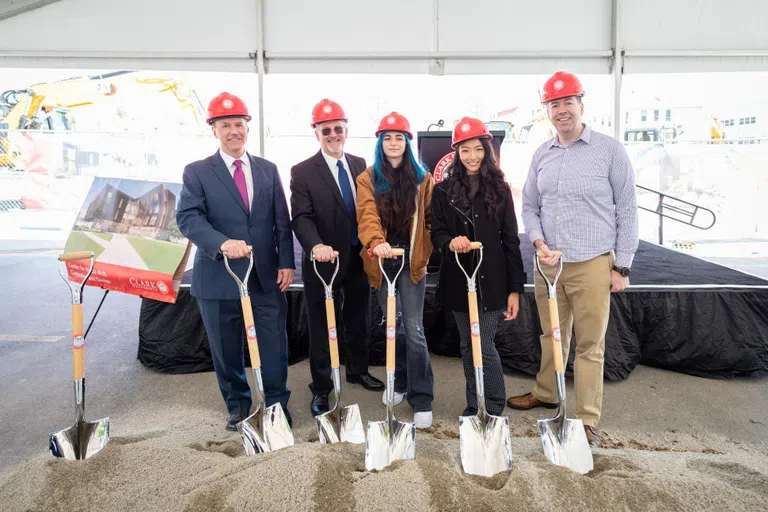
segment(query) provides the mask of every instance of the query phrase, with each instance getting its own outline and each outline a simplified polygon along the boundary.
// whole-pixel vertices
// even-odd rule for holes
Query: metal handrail
[[[663,220],[665,217],[676,221],[702,230],[706,230],[712,228],[716,222],[716,214],[712,210],[647,187],[636,185],[636,187],[658,195],[658,201],[656,207],[652,209],[639,205],[638,208],[659,215],[659,244],[663,246]],[[696,224],[697,214],[701,219],[701,212],[705,212],[712,216],[710,225]],[[670,199],[692,208],[687,208],[678,204],[668,203],[664,201]],[[677,216],[671,215],[665,212],[671,212]]]

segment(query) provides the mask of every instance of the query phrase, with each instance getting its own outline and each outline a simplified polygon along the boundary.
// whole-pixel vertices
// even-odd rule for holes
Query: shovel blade
[[[254,455],[260,453],[270,452],[294,445],[294,439],[293,434],[281,405],[277,403],[266,408],[258,407],[255,412],[236,425],[241,435],[246,455]]]
[[[537,420],[541,436],[543,449],[546,456],[553,464],[566,467],[577,473],[585,474],[593,469],[593,458],[584,429],[583,422],[577,419],[565,419],[562,424],[555,419]]]
[[[340,442],[347,442],[355,444],[361,444],[365,443],[365,433],[363,427],[359,406],[356,404],[335,408],[323,414],[316,416],[319,440],[323,444],[332,444]]]
[[[388,422],[384,421],[368,422],[367,437],[365,451],[365,460],[366,470],[381,470],[397,460],[403,460],[414,459],[415,453],[415,429],[414,424],[393,420],[391,430]]]
[[[465,473],[482,476],[489,477],[501,472],[512,470],[512,457],[511,440],[508,417],[502,416],[486,415],[484,419],[475,414],[474,416],[463,416],[459,418],[460,438],[460,449],[462,465]]]
[[[109,417],[94,421],[79,421],[69,428],[50,434],[49,439],[49,451],[54,456],[70,460],[84,460],[94,455],[103,449],[109,441]]]

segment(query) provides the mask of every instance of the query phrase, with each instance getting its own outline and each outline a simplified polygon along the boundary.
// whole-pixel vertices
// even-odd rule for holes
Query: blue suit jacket
[[[294,269],[293,242],[290,219],[283,187],[275,164],[259,157],[249,156],[254,189],[250,215],[246,213],[245,206],[234,180],[218,152],[208,158],[186,165],[183,175],[183,184],[176,219],[180,232],[197,246],[192,279],[191,295],[206,299],[238,299],[240,295],[236,283],[227,272],[219,248],[228,239],[243,240],[253,247],[254,272],[265,292],[277,290],[277,269]],[[249,260],[242,258],[230,262],[233,271],[243,280]]]

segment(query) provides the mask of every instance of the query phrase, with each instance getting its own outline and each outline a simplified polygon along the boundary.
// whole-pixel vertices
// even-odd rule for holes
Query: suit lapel
[[[342,196],[339,186],[331,173],[331,171],[324,157],[321,152],[317,152],[315,159],[315,163],[318,168],[319,166],[318,172],[327,185],[332,191],[342,209],[346,212],[346,205]]]
[[[231,174],[227,168],[220,154],[218,152],[211,157],[211,158],[214,171],[225,187],[232,195],[240,207],[246,212],[245,204]]]
[[[249,158],[253,183],[253,199],[250,210],[252,215],[256,206],[260,204],[260,195],[264,187],[265,173],[261,166],[257,161],[255,157],[249,155]]]

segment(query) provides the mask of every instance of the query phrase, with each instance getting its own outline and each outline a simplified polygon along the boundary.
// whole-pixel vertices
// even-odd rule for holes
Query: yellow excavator
[[[126,100],[130,94],[139,94],[148,88],[157,93],[167,93],[183,113],[191,117],[198,132],[205,133],[205,112],[195,92],[185,88],[181,82],[173,78],[148,77],[142,73],[131,71],[115,71],[109,73],[76,77],[53,82],[35,84],[25,89],[8,90],[0,94],[0,168],[23,170],[20,160],[22,150],[19,138],[27,131],[68,132],[75,131],[70,110],[107,101],[119,102]]]

